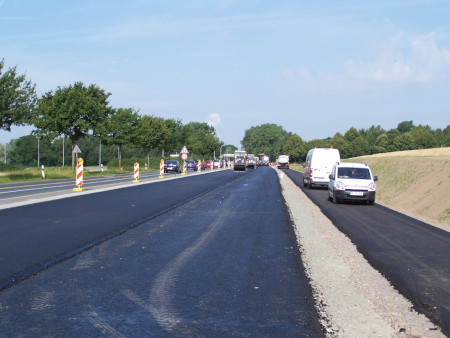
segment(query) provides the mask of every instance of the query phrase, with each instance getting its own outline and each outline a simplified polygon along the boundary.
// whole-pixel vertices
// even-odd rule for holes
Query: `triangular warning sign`
[[[186,147],[185,145],[180,152],[180,153],[184,154],[182,153],[188,154],[189,153],[187,148]]]
[[[80,148],[76,145],[75,146],[72,151],[72,152],[77,153],[81,153],[81,152]]]

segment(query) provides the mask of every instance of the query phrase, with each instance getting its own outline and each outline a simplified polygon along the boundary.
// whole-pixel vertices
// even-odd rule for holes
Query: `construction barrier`
[[[186,161],[183,161],[183,173],[182,171],[181,175],[186,175],[187,173],[187,166]]]
[[[198,172],[201,172],[201,160],[198,160],[197,169]]]
[[[165,160],[161,159],[160,166],[160,174],[159,178],[165,178],[164,173],[164,161]]]
[[[133,182],[135,183],[139,183],[140,182],[139,179],[139,163],[135,163],[134,168],[134,178]]]
[[[72,190],[75,191],[83,191],[86,189],[82,188],[83,182],[83,159],[79,157],[76,172],[76,185],[77,187]]]

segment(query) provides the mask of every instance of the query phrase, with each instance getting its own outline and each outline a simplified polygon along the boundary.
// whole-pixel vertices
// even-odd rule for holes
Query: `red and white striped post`
[[[135,163],[134,166],[134,178],[133,182],[135,183],[139,183],[140,182],[139,179],[139,163]]]
[[[165,178],[164,173],[164,159],[161,159],[160,166],[160,174],[159,178]]]
[[[83,182],[83,159],[79,157],[78,161],[76,173],[76,185],[77,187],[72,190],[75,191],[83,191],[86,189],[82,188]]]
[[[201,172],[201,160],[198,160],[197,169],[198,172]]]

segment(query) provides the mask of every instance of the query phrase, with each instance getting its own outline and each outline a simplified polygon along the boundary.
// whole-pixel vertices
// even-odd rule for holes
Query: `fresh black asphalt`
[[[329,201],[327,188],[318,188],[308,189],[303,187],[303,173],[291,170],[283,170],[288,177],[312,200],[333,223],[337,228],[348,236],[372,266],[382,273],[393,285],[398,291],[411,300],[417,311],[425,314],[448,335],[450,335],[450,265],[449,261],[450,245],[450,233],[380,205],[376,204],[372,206],[356,202],[350,202],[336,205]]]
[[[145,222],[127,231],[3,290],[0,294],[0,337],[16,336],[151,337],[322,337],[309,284],[305,276],[288,215],[282,198],[276,172],[269,168],[259,168],[243,174],[228,171],[137,187],[73,198],[0,211],[2,233],[0,255],[7,264],[8,270],[2,270],[3,276],[16,272],[11,265],[26,267],[95,240],[148,218]],[[177,206],[164,213],[160,212]]]

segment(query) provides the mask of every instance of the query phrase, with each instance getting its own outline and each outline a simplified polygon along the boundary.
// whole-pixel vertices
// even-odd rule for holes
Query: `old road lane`
[[[32,205],[0,211],[2,235],[0,239],[2,264],[6,263],[7,271],[2,270],[3,282],[18,272],[11,267],[16,262],[25,270],[45,261],[48,266],[21,282],[7,286],[0,292],[0,337],[20,336],[139,337],[241,337],[277,336],[282,337],[322,337],[308,282],[305,276],[280,191],[277,173],[269,167],[243,173],[236,173],[231,170],[200,176],[101,193]],[[50,258],[75,252],[78,248],[82,251],[52,265]],[[14,253],[5,255],[4,244]]]

